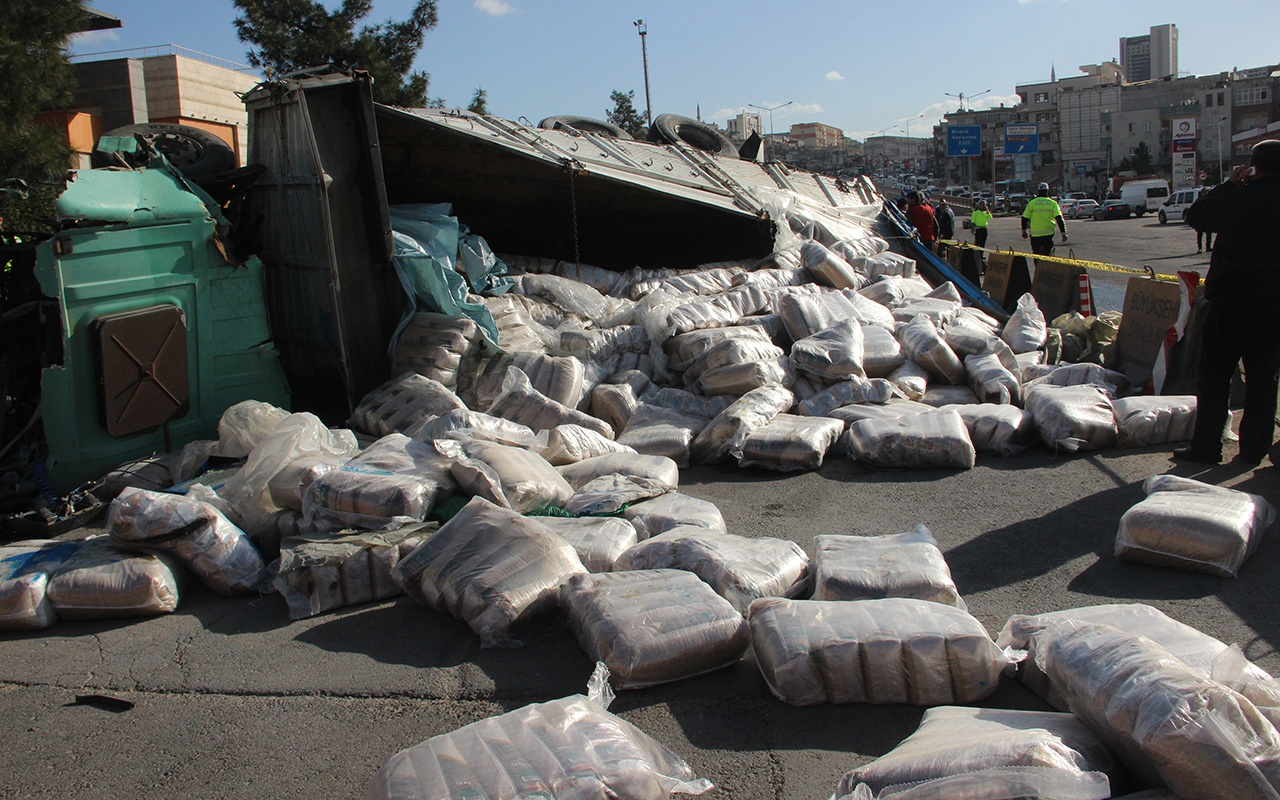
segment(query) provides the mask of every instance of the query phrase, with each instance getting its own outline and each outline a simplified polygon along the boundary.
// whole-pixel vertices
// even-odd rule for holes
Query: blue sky
[[[923,136],[944,112],[956,109],[960,92],[977,108],[1016,103],[1015,84],[1047,80],[1053,67],[1060,79],[1077,73],[1076,66],[1118,58],[1118,38],[1146,33],[1152,25],[1174,23],[1180,28],[1180,70],[1199,75],[1280,62],[1274,31],[1280,15],[1274,0],[1230,0],[1221,4],[1199,0],[963,0],[959,2],[834,0],[500,0],[438,0],[439,25],[427,35],[416,67],[431,74],[431,96],[465,107],[477,87],[485,88],[491,113],[513,119],[568,114],[604,118],[611,90],[635,91],[637,109],[645,108],[640,36],[632,22],[645,20],[653,112],[695,115],[720,123],[752,105],[769,107],[792,103],[773,112],[773,129],[783,131],[792,123],[817,121],[836,126],[858,139],[879,132]],[[246,47],[236,39],[232,0],[90,0],[89,5],[122,18],[123,29],[83,35],[71,45],[74,53],[88,53],[171,43],[234,61],[244,61]],[[367,23],[405,16],[412,0],[376,0]]]

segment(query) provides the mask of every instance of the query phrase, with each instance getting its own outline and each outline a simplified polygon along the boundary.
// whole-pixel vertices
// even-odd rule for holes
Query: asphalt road
[[[45,632],[0,635],[0,798],[354,798],[364,796],[372,773],[394,752],[491,714],[582,691],[592,666],[566,629],[549,630],[543,640],[519,650],[481,649],[468,627],[400,598],[291,623],[278,596],[226,598],[194,587],[173,615],[133,621],[61,622]],[[1142,498],[1141,479],[1172,468],[1165,449],[1056,456],[1039,447],[1010,459],[984,457],[969,471],[879,472],[834,455],[819,472],[789,475],[728,467],[685,470],[682,491],[717,503],[735,534],[792,538],[812,554],[817,533],[881,534],[903,532],[923,521],[937,535],[970,609],[994,635],[1009,616],[1105,602],[1144,602],[1228,642],[1238,642],[1258,665],[1280,675],[1280,621],[1275,613],[1280,544],[1266,540],[1235,580],[1122,562],[1111,555],[1119,515]],[[613,710],[676,751],[718,787],[707,798],[822,800],[845,771],[888,751],[917,726],[923,709],[905,706],[830,705],[796,709],[772,698],[750,657],[732,668],[674,684],[620,693]],[[1280,499],[1280,471],[1222,466],[1205,472],[1180,466],[1172,470]],[[1007,677],[987,707],[1045,709],[1043,702]],[[122,712],[71,703],[75,694],[110,694],[137,704]]]

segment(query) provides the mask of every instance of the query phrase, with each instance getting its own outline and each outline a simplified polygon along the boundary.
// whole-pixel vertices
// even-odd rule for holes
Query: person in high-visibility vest
[[[1022,237],[1030,238],[1033,255],[1052,255],[1054,224],[1061,230],[1063,243],[1067,242],[1067,234],[1059,205],[1053,198],[1049,197],[1049,185],[1043,182],[1038,185],[1037,196],[1028,202],[1022,216]]]
[[[988,228],[993,218],[986,200],[979,200],[976,208],[972,211],[970,219],[973,230],[975,244],[979,247],[985,247],[989,232]]]

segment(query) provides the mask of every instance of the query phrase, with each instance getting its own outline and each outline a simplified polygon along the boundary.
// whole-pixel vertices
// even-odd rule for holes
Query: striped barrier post
[[[1089,276],[1087,272],[1084,272],[1079,275],[1079,296],[1080,312],[1083,317],[1093,316],[1091,285]]]

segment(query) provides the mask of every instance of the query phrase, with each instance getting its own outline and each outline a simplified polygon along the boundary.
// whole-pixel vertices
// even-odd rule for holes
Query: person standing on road
[[[1197,253],[1203,252],[1206,245],[1209,252],[1213,251],[1213,231],[1204,231],[1196,229],[1197,249]],[[1199,196],[1203,197],[1209,192],[1211,187],[1203,187]]]
[[[949,241],[954,239],[954,233],[955,217],[954,212],[945,198],[940,198],[935,211],[935,220],[937,228],[937,237],[939,241],[945,240]],[[940,252],[945,246],[939,245]]]
[[[1067,242],[1067,234],[1059,205],[1049,194],[1049,185],[1043,182],[1038,185],[1037,196],[1028,202],[1023,213],[1021,225],[1023,238],[1030,238],[1032,253],[1038,255],[1051,255],[1053,248],[1053,236],[1055,224],[1060,229],[1063,243]]]
[[[1270,139],[1253,146],[1250,166],[1235,168],[1228,180],[1204,195],[1185,212],[1185,220],[1196,229],[1219,235],[1206,278],[1201,309],[1201,348],[1198,358],[1196,422],[1190,446],[1173,451],[1174,459],[1202,463],[1219,463],[1222,458],[1222,437],[1227,420],[1231,381],[1238,364],[1243,360],[1245,384],[1244,408],[1239,428],[1239,460],[1256,467],[1271,450],[1274,435],[1280,365],[1280,316],[1276,312],[1280,299],[1280,253],[1275,244],[1275,229],[1280,217],[1280,140]]]
[[[933,208],[925,201],[922,194],[918,191],[912,191],[908,196],[908,204],[907,215],[908,219],[917,230],[921,243],[931,251],[937,238],[937,225]]]
[[[988,228],[993,218],[986,200],[979,200],[976,207],[972,212],[970,218],[973,231],[974,241],[977,247],[985,248],[989,232]]]

